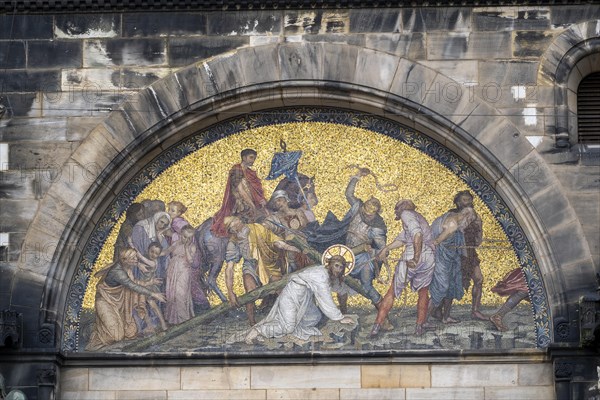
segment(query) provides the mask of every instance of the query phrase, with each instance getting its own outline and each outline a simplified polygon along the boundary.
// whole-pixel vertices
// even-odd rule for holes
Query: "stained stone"
[[[169,36],[184,36],[201,35],[206,33],[207,18],[205,14],[199,13],[184,13],[178,12],[166,13],[128,13],[123,15],[123,37]]]
[[[400,10],[397,9],[388,11],[383,14],[380,10],[372,9],[354,9],[350,11],[350,32],[357,32],[367,33],[372,32],[400,32],[402,29],[402,21],[400,17]]]
[[[169,39],[168,43],[169,65],[174,67],[181,66],[186,66],[198,61],[247,45],[249,41],[248,37],[205,37],[198,38],[190,37],[180,38],[173,38]]]
[[[20,15],[6,14],[4,15],[0,15],[0,39],[51,39],[53,36],[53,15]]]
[[[2,41],[0,44],[0,65],[3,68],[25,68],[26,57],[25,54],[25,41]]]
[[[526,58],[536,58],[542,56],[543,54],[550,44],[554,37],[551,33],[535,31],[524,30],[522,31],[516,31],[514,38],[514,49],[513,54],[515,57]]]
[[[60,14],[55,17],[54,33],[57,38],[77,39],[90,38],[113,37],[120,35],[121,27],[121,20],[120,15],[114,14]]]
[[[28,59],[27,64],[29,68],[45,68],[68,67],[82,67],[82,44],[78,41],[56,40],[50,41],[28,41]]]

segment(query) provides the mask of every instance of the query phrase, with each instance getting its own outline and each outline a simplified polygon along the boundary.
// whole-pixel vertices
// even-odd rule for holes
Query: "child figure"
[[[194,314],[191,287],[192,281],[192,266],[197,247],[193,241],[194,228],[189,225],[186,225],[181,228],[181,233],[180,238],[163,253],[171,255],[167,269],[166,292],[166,319],[169,324],[179,324],[193,317]]]
[[[187,207],[182,203],[178,201],[173,201],[169,203],[168,202],[167,211],[171,219],[171,244],[176,243],[180,238],[181,233],[181,229],[185,226],[189,224],[182,216],[187,210]]]
[[[138,282],[143,286],[154,292],[162,293],[161,287],[162,279],[156,278],[157,261],[162,251],[162,247],[160,243],[156,242],[152,242],[149,246],[148,251],[148,257],[143,257],[138,251]],[[160,326],[163,331],[167,329],[167,325],[164,318],[162,311],[155,299],[141,295],[135,310],[142,323],[145,328],[144,330],[146,334],[153,333],[156,326],[156,318]],[[146,305],[150,307],[150,312],[147,311]]]

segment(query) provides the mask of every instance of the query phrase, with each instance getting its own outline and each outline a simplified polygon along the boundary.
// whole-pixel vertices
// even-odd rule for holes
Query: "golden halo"
[[[323,265],[326,265],[328,261],[332,256],[336,255],[340,255],[346,260],[347,264],[347,270],[345,275],[348,275],[353,269],[355,265],[355,257],[351,249],[345,245],[339,244],[335,244],[326,249],[322,257],[321,261]]]

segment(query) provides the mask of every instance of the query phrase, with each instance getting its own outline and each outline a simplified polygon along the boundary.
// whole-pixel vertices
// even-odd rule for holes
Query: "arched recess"
[[[547,207],[546,197],[555,185],[553,176],[537,153],[513,125],[482,100],[462,94],[458,83],[420,64],[388,54],[351,46],[297,43],[265,46],[243,49],[207,60],[181,70],[153,84],[123,104],[89,135],[65,164],[63,172],[68,175],[74,167],[87,173],[73,175],[73,179],[55,181],[42,203],[39,212],[28,233],[24,247],[36,240],[44,223],[43,215],[53,214],[54,219],[64,222],[55,235],[52,261],[41,267],[47,278],[42,301],[43,321],[57,323],[63,351],[74,350],[68,340],[75,327],[69,325],[78,309],[76,305],[85,287],[86,274],[77,274],[85,251],[98,251],[102,243],[90,243],[91,235],[110,203],[119,195],[125,184],[150,161],[183,138],[230,117],[268,108],[307,105],[323,105],[370,113],[390,119],[429,136],[452,151],[475,168],[500,196],[525,233],[538,264],[529,274],[530,287],[543,299],[535,312],[540,347],[555,341],[552,319],[562,314],[573,293],[561,274],[562,252],[571,248],[582,249],[572,261],[583,264],[580,285],[589,285],[594,272],[581,230],[568,225],[550,232],[553,227],[564,226],[551,217],[556,213]],[[535,179],[520,179],[512,172],[524,165],[535,165]],[[560,191],[552,196],[568,215],[573,212]],[[415,82],[424,89],[414,91]]]
[[[600,20],[593,20],[574,25],[555,38],[544,54],[538,75],[538,83],[552,85],[554,89],[554,113],[555,117],[554,126],[550,128],[554,134],[556,146],[560,148],[568,148],[578,142],[577,129],[577,89],[582,79],[591,73],[600,71]]]

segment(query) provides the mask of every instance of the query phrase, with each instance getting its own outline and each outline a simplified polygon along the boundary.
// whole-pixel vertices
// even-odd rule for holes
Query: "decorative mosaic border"
[[[159,155],[128,183],[105,213],[89,238],[73,280],[69,288],[61,347],[62,351],[78,351],[80,314],[82,309],[84,295],[92,272],[93,266],[108,236],[120,217],[143,189],[162,173],[179,160],[209,144],[241,131],[264,126],[298,122],[318,122],[333,123],[362,128],[394,138],[418,150],[439,162],[463,180],[485,203],[501,226],[515,251],[528,284],[533,311],[538,347],[545,348],[550,344],[549,307],[539,268],[531,245],[513,215],[493,188],[482,176],[450,150],[428,137],[392,121],[377,116],[330,108],[319,108],[303,107],[267,110],[254,114],[249,114],[220,123],[186,139]]]

